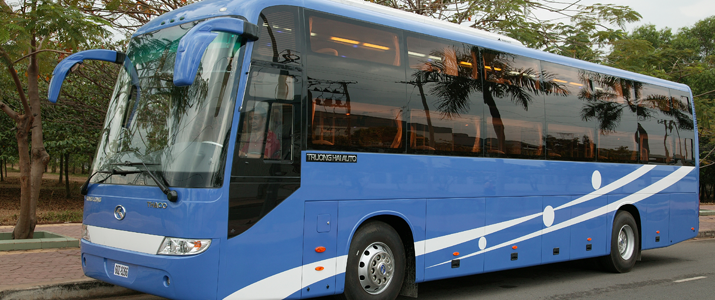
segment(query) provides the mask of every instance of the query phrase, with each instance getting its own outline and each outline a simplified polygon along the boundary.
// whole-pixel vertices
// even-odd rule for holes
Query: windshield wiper
[[[88,192],[88,188],[91,178],[93,178],[96,174],[100,173],[104,174],[108,174],[110,175],[106,177],[97,183],[97,184],[102,183],[108,179],[113,175],[120,175],[124,176],[130,174],[135,174],[144,172],[145,171],[135,170],[121,170],[113,169],[110,171],[98,171],[90,175],[84,184],[82,185],[81,190],[81,194],[86,196]]]
[[[175,203],[178,199],[178,194],[175,190],[170,190],[168,185],[166,184],[164,179],[159,180],[154,174],[154,173],[150,171],[146,164],[142,161],[136,162],[125,161],[124,163],[111,164],[113,165],[134,166],[140,165],[144,166],[146,174],[147,172],[160,189],[167,197],[168,200]],[[150,165],[160,165],[158,164],[147,164]],[[142,172],[141,170],[136,172]]]
[[[149,169],[145,163],[141,162],[131,162],[127,161],[123,163],[113,164],[110,165],[114,165],[133,166],[140,165],[144,166],[145,170],[121,170],[113,169],[109,171],[98,171],[89,176],[85,183],[81,186],[81,194],[86,196],[88,192],[88,188],[91,178],[98,173],[108,174],[110,175],[98,182],[98,184],[103,182],[113,175],[120,175],[124,176],[129,174],[148,173],[160,189],[167,197],[168,200],[174,202],[178,200],[178,194],[175,190],[170,190],[163,180],[159,180]],[[147,164],[150,165],[159,165],[157,164]]]

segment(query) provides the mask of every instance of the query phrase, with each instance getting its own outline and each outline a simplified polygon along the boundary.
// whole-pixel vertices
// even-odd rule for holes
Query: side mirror
[[[94,50],[88,50],[79,52],[71,55],[60,62],[54,69],[50,83],[48,94],[48,100],[53,103],[56,103],[60,93],[61,87],[67,74],[70,70],[73,67],[77,64],[81,64],[84,60],[98,60],[111,62],[119,64],[123,64],[126,57],[124,53],[110,50],[98,49]]]
[[[199,65],[204,53],[208,46],[215,38],[219,34],[215,32],[223,32],[241,35],[252,40],[257,40],[258,30],[258,26],[254,24],[235,18],[223,17],[208,20],[200,23],[194,27],[186,34],[180,40],[177,51],[174,68],[173,82],[175,86],[187,86],[193,84]]]

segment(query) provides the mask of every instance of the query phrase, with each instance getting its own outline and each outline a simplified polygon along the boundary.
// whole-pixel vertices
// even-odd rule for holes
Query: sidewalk
[[[19,251],[0,251],[0,280],[0,300],[11,299],[67,299],[99,297],[110,295],[129,294],[136,292],[130,290],[109,285],[84,276],[81,266],[80,253],[80,248],[62,249],[29,250]],[[701,205],[701,211],[699,233],[697,238],[715,238],[715,205]],[[81,224],[60,224],[58,225],[38,225],[35,231],[46,231],[80,239],[81,235]],[[13,226],[0,226],[0,232],[12,232]]]
[[[64,248],[60,249],[26,250],[16,251],[0,251],[0,300],[21,299],[62,299],[97,298],[112,295],[131,294],[137,292],[94,280],[83,275],[81,264],[80,248]],[[74,238],[81,239],[81,224],[36,225],[35,231],[45,231]],[[0,232],[12,232],[14,226],[0,226]]]

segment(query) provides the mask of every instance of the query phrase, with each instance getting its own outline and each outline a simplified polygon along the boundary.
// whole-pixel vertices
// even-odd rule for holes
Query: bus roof
[[[261,11],[268,7],[280,5],[297,6],[351,18],[451,40],[467,43],[490,49],[573,67],[646,83],[656,84],[665,87],[690,92],[689,86],[682,84],[576,59],[525,47],[518,41],[512,38],[472,28],[411,13],[360,0],[204,0],[167,13],[156,18],[140,28],[133,36],[139,35],[183,23],[209,18],[223,16],[244,16],[249,22],[257,23]]]

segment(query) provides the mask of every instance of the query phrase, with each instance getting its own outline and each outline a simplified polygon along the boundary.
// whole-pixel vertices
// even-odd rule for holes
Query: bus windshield
[[[177,48],[180,40],[196,23],[187,23],[132,38],[127,49],[127,57],[121,70],[110,102],[95,161],[93,167],[94,171],[142,171],[120,176],[103,175],[95,177],[93,181],[112,184],[155,185],[154,181],[144,172],[146,167],[173,187],[220,187],[223,181],[222,175],[234,106],[237,84],[236,70],[240,68],[241,38],[235,34],[219,33],[204,53],[194,84],[184,87],[178,87],[173,84],[173,73]]]

